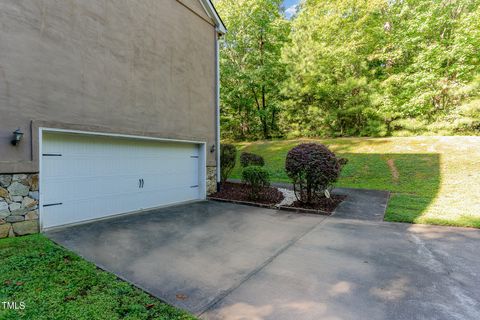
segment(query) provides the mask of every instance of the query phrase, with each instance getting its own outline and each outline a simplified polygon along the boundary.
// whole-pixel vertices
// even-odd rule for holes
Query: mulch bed
[[[307,204],[297,201],[296,201],[291,205],[287,207],[290,207],[294,208],[305,209],[316,210],[331,214],[336,208],[347,196],[343,195],[332,195],[330,199],[326,198],[321,199],[316,202],[317,203],[311,204]]]
[[[325,215],[330,215],[336,208],[347,196],[343,195],[332,195],[330,199],[325,198],[319,200],[314,204],[307,205],[296,200],[293,204],[279,206],[278,204],[282,201],[284,197],[283,193],[274,187],[264,188],[256,199],[251,198],[250,186],[240,183],[236,183],[228,182],[223,184],[222,183],[221,191],[210,195],[208,199],[219,201],[229,202],[256,206],[290,211],[292,212]]]
[[[282,201],[284,197],[282,193],[276,188],[272,187],[264,188],[260,193],[258,199],[252,199],[251,196],[250,188],[244,184],[238,183],[231,183],[227,182],[222,184],[220,192],[215,193],[210,195],[211,198],[216,198],[220,199],[240,201],[251,202],[262,204],[273,205],[278,203]]]

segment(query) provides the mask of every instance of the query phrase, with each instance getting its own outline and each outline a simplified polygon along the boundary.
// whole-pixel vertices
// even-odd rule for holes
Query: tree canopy
[[[281,0],[223,0],[216,3],[218,9],[221,13],[222,17],[228,24],[229,31],[225,36],[222,46],[220,59],[221,65],[221,80],[222,120],[223,130],[238,139],[257,137],[269,138],[279,133],[278,125],[281,99],[280,94],[281,84],[285,79],[285,64],[281,59],[281,51],[288,39],[289,25],[281,12]]]
[[[217,0],[216,5],[229,30],[224,40],[221,53],[222,101],[222,133],[225,138],[240,139],[252,139],[282,136],[378,136],[412,134],[478,134],[480,130],[480,0],[331,0],[303,0],[297,14],[290,21],[284,18],[280,0]]]

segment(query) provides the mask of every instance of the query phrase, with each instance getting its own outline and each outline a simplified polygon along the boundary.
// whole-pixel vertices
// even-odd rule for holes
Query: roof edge
[[[218,32],[221,34],[226,34],[227,30],[222,20],[214,6],[211,0],[200,0],[201,3],[210,18],[212,18],[214,22]]]

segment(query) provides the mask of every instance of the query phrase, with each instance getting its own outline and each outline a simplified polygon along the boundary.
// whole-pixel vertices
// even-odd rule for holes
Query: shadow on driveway
[[[480,230],[416,225],[305,215],[217,202],[200,202],[66,228],[47,234],[50,238],[100,266],[135,284],[163,300],[207,319],[372,319],[390,320],[399,319],[480,319],[480,256],[477,251],[480,244]]]

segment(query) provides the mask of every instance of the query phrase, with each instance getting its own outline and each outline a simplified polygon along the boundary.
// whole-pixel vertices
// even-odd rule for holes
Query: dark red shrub
[[[333,185],[337,180],[340,174],[342,166],[347,163],[345,158],[341,160],[325,146],[321,144],[311,143],[305,143],[297,146],[290,150],[287,155],[285,167],[287,175],[292,180],[296,196],[299,201],[306,203],[313,203],[318,199],[329,195],[329,191],[333,188]]]

